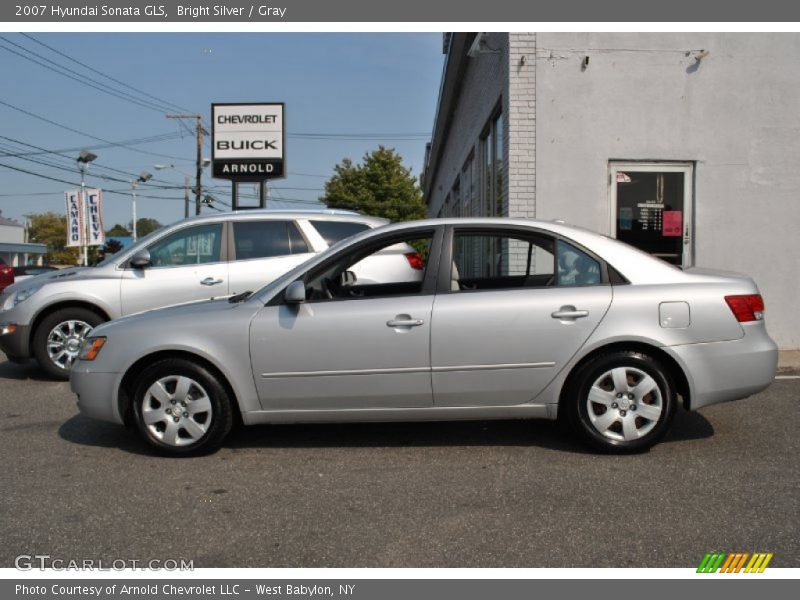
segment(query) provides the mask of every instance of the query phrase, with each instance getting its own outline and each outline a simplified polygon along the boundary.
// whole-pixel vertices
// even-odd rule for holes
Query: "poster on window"
[[[662,237],[680,237],[682,233],[682,211],[674,211],[676,210],[668,211],[663,211],[662,224]]]
[[[102,191],[99,189],[85,189],[88,223],[88,246],[101,246],[105,244],[105,235],[102,214]]]
[[[67,236],[66,247],[80,247],[84,245],[85,235],[85,230],[83,212],[83,204],[80,190],[70,190],[65,192],[65,197],[67,221]]]

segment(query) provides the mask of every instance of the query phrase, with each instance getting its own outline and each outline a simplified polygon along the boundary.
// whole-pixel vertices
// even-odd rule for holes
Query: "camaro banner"
[[[85,239],[85,230],[83,212],[83,203],[80,190],[70,190],[65,192],[66,211],[67,219],[67,239],[66,246],[71,247],[79,247],[84,245]]]
[[[98,189],[86,189],[86,198],[88,221],[88,246],[98,246],[105,244],[105,236],[102,215],[102,190]]]

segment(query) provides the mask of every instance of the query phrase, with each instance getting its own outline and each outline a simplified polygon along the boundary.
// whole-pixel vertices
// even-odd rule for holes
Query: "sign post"
[[[267,180],[285,177],[285,108],[283,103],[214,103],[212,107],[212,174],[214,178],[227,179],[232,182],[232,208],[265,208],[267,200]],[[258,206],[240,206],[238,184],[244,182],[259,183]]]

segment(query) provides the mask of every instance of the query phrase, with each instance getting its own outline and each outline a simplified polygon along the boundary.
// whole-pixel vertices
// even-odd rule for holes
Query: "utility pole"
[[[201,210],[201,196],[202,192],[201,185],[202,170],[203,168],[202,149],[203,135],[209,133],[204,130],[202,123],[202,116],[199,114],[167,114],[166,117],[172,119],[195,119],[196,123],[196,135],[197,139],[196,158],[195,198],[195,214],[200,216]]]

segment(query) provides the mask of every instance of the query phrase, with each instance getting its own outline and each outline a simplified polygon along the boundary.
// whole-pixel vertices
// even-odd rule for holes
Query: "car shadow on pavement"
[[[15,380],[56,381],[49,377],[41,370],[36,362],[32,360],[17,363],[7,360],[0,363],[0,379]]]
[[[510,420],[506,421],[479,421],[323,424],[263,425],[237,428],[223,446],[229,449],[272,448],[380,447],[507,446],[527,446],[583,454],[591,452],[575,440],[565,429],[554,422],[542,420]],[[96,421],[77,414],[59,427],[59,436],[66,441],[81,445],[117,448],[135,454],[150,455],[154,454],[139,437],[136,432],[114,424]],[[677,414],[672,428],[662,444],[711,437],[714,432],[712,425],[700,413],[680,410]]]

